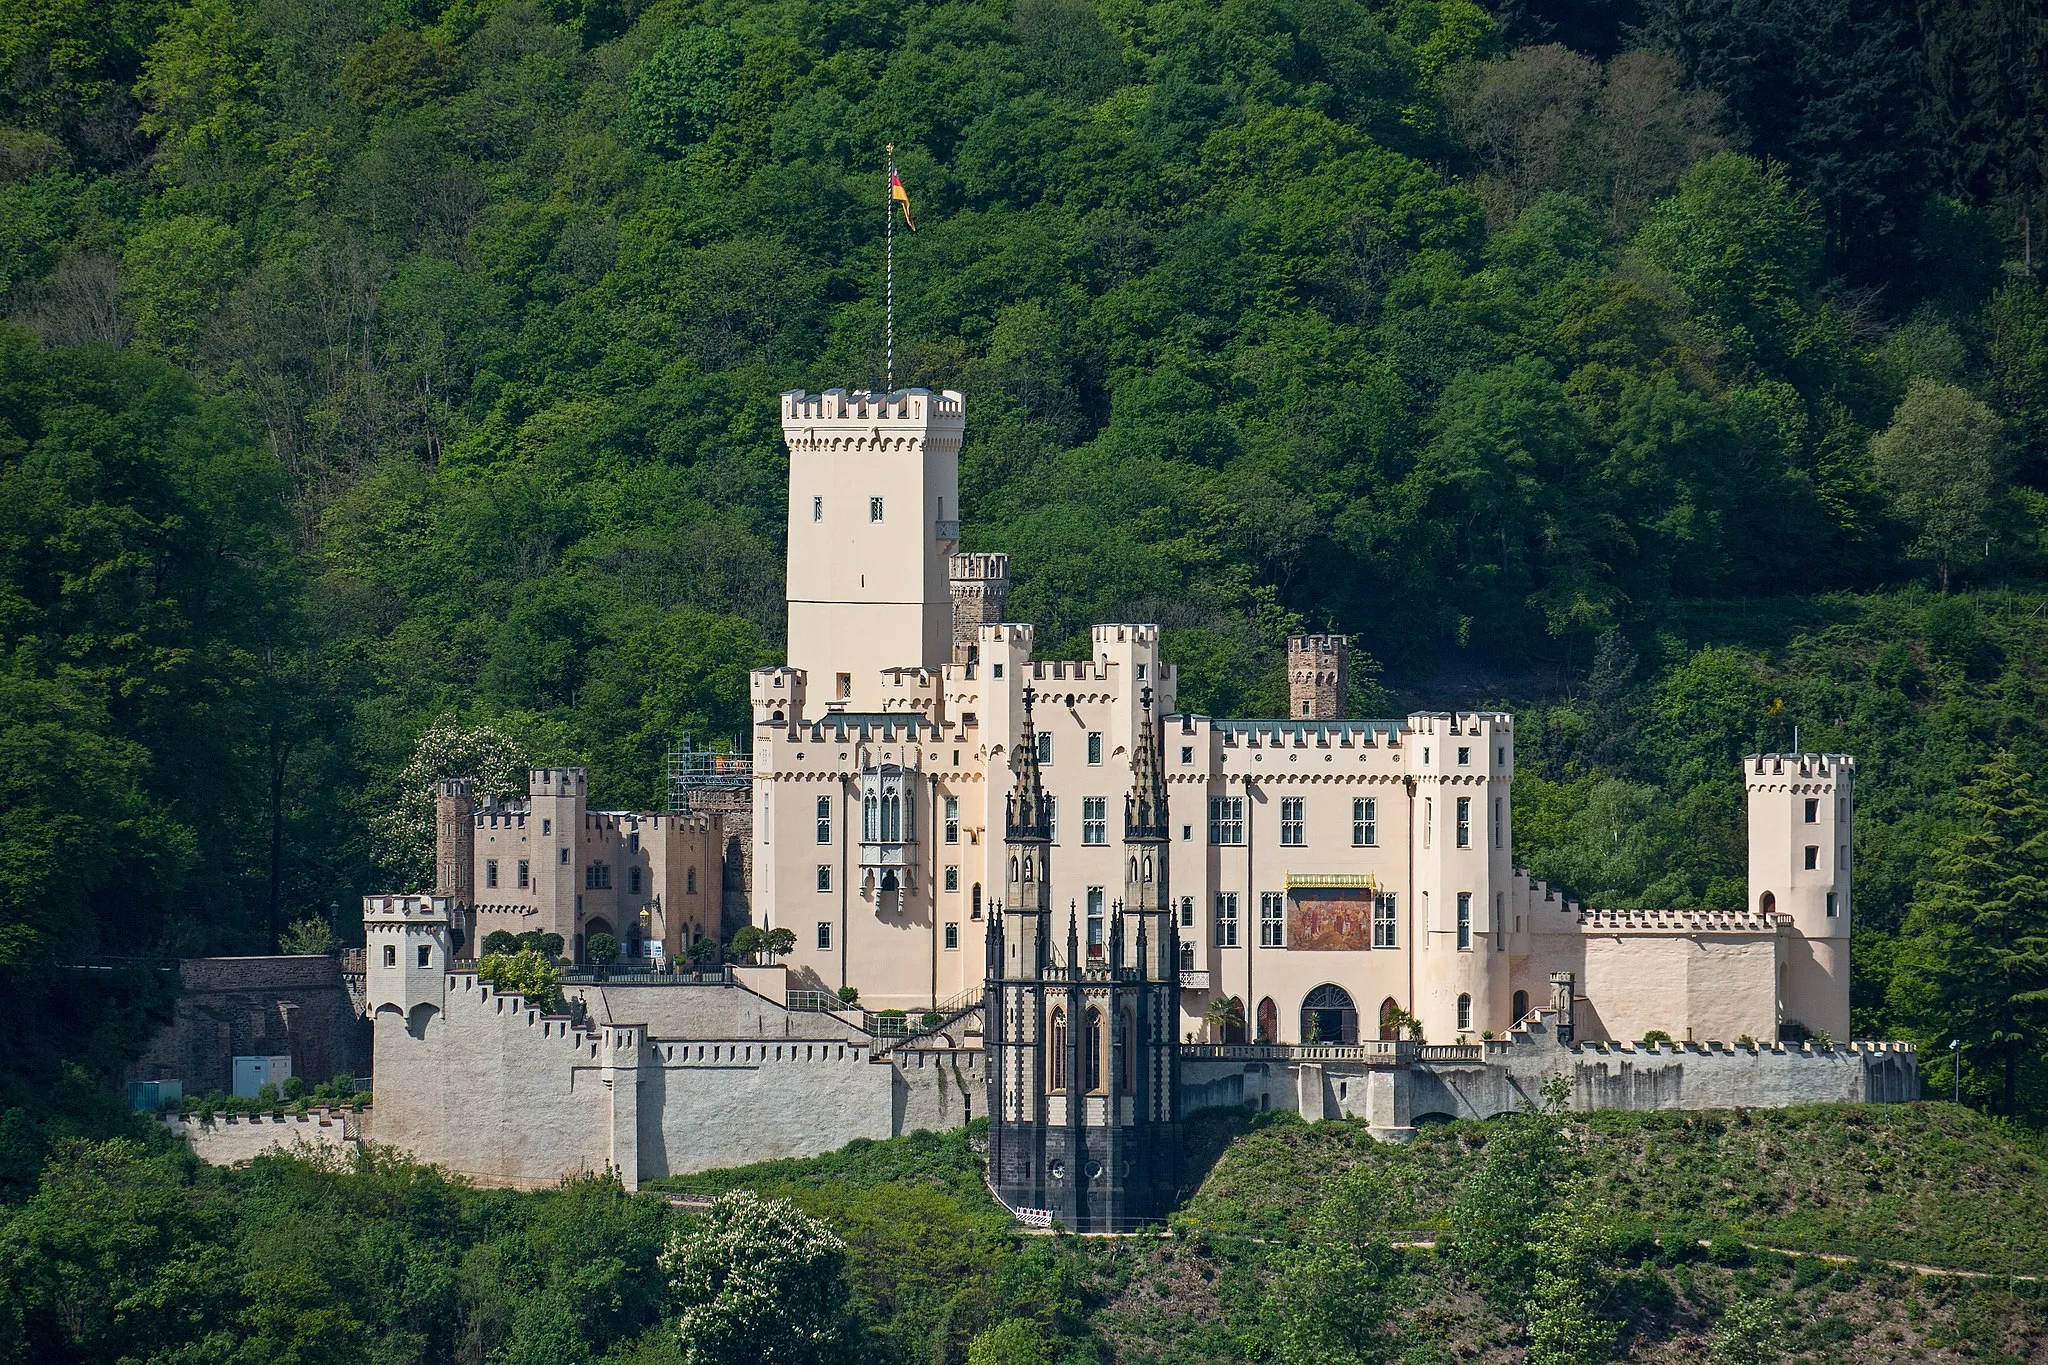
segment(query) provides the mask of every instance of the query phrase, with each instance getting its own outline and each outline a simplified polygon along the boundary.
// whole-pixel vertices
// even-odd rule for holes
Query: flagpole
[[[884,190],[885,220],[885,392],[893,392],[893,228],[894,212],[893,189],[894,166],[893,161],[893,144],[885,144],[887,155]]]

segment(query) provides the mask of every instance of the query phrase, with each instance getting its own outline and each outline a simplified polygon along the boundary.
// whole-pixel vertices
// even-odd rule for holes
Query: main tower
[[[913,388],[884,394],[834,389],[815,395],[793,390],[782,396],[782,427],[790,458],[787,559],[788,663],[806,674],[806,695],[813,706],[865,710],[880,709],[881,669],[909,667],[940,671],[952,654],[952,591],[948,563],[959,537],[958,455],[965,420],[962,394]]]

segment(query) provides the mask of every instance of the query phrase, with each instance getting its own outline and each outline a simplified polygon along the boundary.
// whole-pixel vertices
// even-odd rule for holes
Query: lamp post
[[[1960,1039],[1952,1039],[1949,1045],[1952,1057],[1952,1069],[1954,1081],[1954,1102],[1960,1105]]]

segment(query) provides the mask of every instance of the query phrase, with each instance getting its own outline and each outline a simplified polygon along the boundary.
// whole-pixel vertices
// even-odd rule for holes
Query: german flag
[[[906,226],[913,232],[917,230],[911,215],[910,201],[903,183],[892,162],[889,172],[889,192],[891,199],[901,206]]]

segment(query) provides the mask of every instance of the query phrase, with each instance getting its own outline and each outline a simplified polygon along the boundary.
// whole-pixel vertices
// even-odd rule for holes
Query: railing
[[[1368,1040],[1355,1044],[1186,1044],[1182,1049],[1183,1058],[1202,1060],[1362,1062],[1371,1065],[1408,1065],[1424,1059],[1425,1045],[1411,1040]],[[1474,1048],[1470,1052],[1477,1056],[1479,1049]]]
[[[937,519],[934,524],[935,539],[957,541],[960,537],[960,522],[956,520]]]
[[[723,966],[707,970],[670,970],[665,966],[639,965],[621,965],[616,963],[602,969],[586,967],[563,969],[560,980],[565,985],[697,986],[708,985],[729,985],[733,983],[731,966]]]
[[[1484,1044],[1431,1045],[1420,1044],[1420,1060],[1427,1062],[1457,1062],[1482,1060],[1484,1055]]]
[[[795,990],[787,993],[786,1007],[793,1011],[828,1012],[841,1008],[843,1004],[836,995],[827,992],[810,990]]]
[[[1179,975],[1181,989],[1207,991],[1210,986],[1210,973],[1208,969],[1200,969],[1182,968]]]

